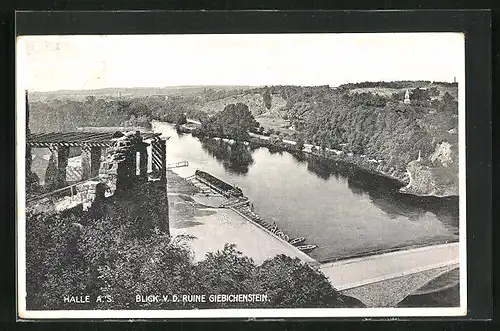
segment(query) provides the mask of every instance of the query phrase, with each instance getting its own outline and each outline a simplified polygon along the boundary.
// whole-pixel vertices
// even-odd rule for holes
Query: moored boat
[[[303,237],[300,237],[292,239],[288,242],[293,245],[298,245],[304,242],[305,242],[306,239]]]
[[[207,183],[221,193],[227,196],[232,196],[236,198],[243,198],[243,193],[241,189],[235,186],[232,186],[206,172],[199,170],[195,170],[195,176],[201,181]]]
[[[305,245],[295,246],[300,250],[306,252],[311,251],[316,248],[317,248],[317,245],[313,245],[309,244],[310,245]]]

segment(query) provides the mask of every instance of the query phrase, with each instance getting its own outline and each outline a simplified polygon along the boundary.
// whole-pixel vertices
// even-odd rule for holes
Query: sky
[[[16,67],[18,83],[20,90],[43,91],[95,89],[113,87],[159,87],[197,85],[248,85],[252,86],[273,85],[324,85],[337,86],[344,83],[367,81],[422,80],[453,82],[455,76],[459,84],[464,78],[465,64],[464,35],[457,33],[386,33],[364,34],[280,34],[216,35],[145,35],[27,36],[18,37]]]

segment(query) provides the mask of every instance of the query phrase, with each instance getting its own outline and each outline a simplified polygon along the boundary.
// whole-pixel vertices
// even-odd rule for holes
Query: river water
[[[178,174],[184,177],[192,175],[196,169],[206,171],[230,184],[238,186],[254,205],[254,210],[265,219],[276,222],[281,229],[292,238],[302,236],[307,239],[307,243],[319,246],[309,254],[314,258],[323,262],[381,250],[440,242],[458,241],[458,197],[446,198],[418,197],[399,193],[400,183],[387,178],[369,173],[351,165],[306,155],[272,151],[262,147],[257,148],[240,144],[235,145],[212,139],[203,142],[189,134],[178,134],[172,125],[153,121],[153,130],[169,137],[167,144],[167,163],[189,160],[189,167],[174,169]]]

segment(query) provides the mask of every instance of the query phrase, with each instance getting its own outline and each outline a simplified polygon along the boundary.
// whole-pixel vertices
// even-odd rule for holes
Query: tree
[[[310,267],[297,258],[292,258],[285,255],[279,255],[274,258],[266,261],[258,268],[258,277],[261,281],[264,292],[269,294],[271,307],[290,308],[334,307],[345,307],[339,294],[331,285],[324,275],[311,269]]]
[[[303,135],[300,135],[297,140],[296,143],[296,148],[301,151],[304,147],[304,140],[302,136]]]
[[[96,100],[94,96],[92,95],[88,96],[85,97],[85,102],[88,103],[94,103]]]
[[[269,142],[272,146],[277,147],[282,147],[283,143],[283,141],[281,137],[278,135],[274,134],[270,136]]]
[[[235,293],[262,293],[260,282],[261,282],[256,273],[256,267],[252,259],[245,256],[239,251],[237,251],[235,244],[226,244],[223,249],[212,253],[207,253],[205,259],[199,262],[196,266],[196,277],[200,282],[206,293],[220,294]],[[233,304],[229,303],[221,303],[219,307],[225,307],[229,308]],[[253,305],[246,304],[242,307],[248,307]]]
[[[27,224],[27,309],[71,309],[60,299],[65,295],[89,294],[93,300],[84,308],[89,309],[165,309],[267,307],[347,307],[345,298],[332,287],[324,275],[299,260],[280,255],[266,261],[260,267],[236,249],[233,244],[226,244],[222,250],[207,254],[204,260],[195,263],[187,244],[190,238],[180,237],[171,237],[157,228],[152,228],[148,235],[138,237],[136,220],[129,218],[99,218],[83,227],[75,226],[79,216],[41,215],[29,214]],[[268,302],[231,303],[227,302],[209,302],[205,304],[165,302],[155,304],[136,302],[135,295],[141,293],[229,294],[236,293],[262,293],[267,295]],[[113,302],[94,300],[98,295],[109,295]],[[361,306],[358,302],[350,306]]]
[[[453,97],[449,92],[445,92],[443,96],[438,109],[443,112],[457,112],[458,110],[458,104]]]
[[[267,90],[262,94],[264,104],[267,109],[270,109],[272,105],[272,97],[268,90]]]
[[[223,111],[219,112],[202,123],[201,131],[204,135],[211,136],[215,136],[231,138],[237,140],[248,140],[248,132],[255,132],[259,126],[259,124],[255,119],[249,110],[247,105],[240,103],[235,104],[230,104],[225,107]]]
[[[182,125],[187,123],[187,119],[186,114],[182,113],[178,113],[177,116],[175,123],[178,126]]]

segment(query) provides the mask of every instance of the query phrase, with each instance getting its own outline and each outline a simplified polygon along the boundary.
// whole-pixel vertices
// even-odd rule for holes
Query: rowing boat
[[[302,245],[300,246],[295,246],[300,250],[306,252],[306,251],[310,251],[318,247],[316,246],[318,245]]]
[[[297,245],[302,243],[305,242],[306,239],[303,237],[300,237],[292,239],[288,242],[293,245]]]

